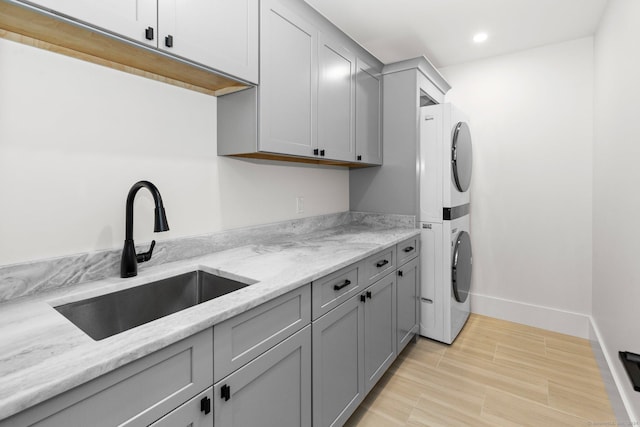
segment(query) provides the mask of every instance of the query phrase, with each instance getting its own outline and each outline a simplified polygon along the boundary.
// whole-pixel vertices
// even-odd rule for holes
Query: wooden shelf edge
[[[330,166],[336,166],[354,168],[358,168],[375,167],[380,165],[369,164],[353,162],[313,158],[301,157],[290,155],[278,154],[262,152],[257,152],[253,153],[246,153],[227,155],[224,157],[230,157],[249,158],[267,160],[291,162]]]
[[[0,37],[97,64],[210,95],[218,96],[246,89],[249,85],[186,62],[163,54],[102,32],[31,7],[4,0],[0,0]]]

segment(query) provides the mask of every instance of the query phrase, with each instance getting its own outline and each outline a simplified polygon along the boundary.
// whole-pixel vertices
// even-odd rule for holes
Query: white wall
[[[638,103],[640,96],[640,52],[637,47],[640,36],[640,3],[636,0],[610,0],[595,38],[595,116],[593,229],[594,233],[593,262],[593,316],[596,328],[630,414],[635,421],[640,421],[640,394],[634,391],[618,358],[618,351],[640,352],[640,324],[638,317],[640,298],[640,223],[637,218],[640,211],[640,110]]]
[[[348,210],[348,169],[239,160],[216,156],[216,98],[0,39],[0,265],[94,250],[121,247],[124,236],[124,209],[127,192],[134,182],[144,178],[156,184],[163,196],[171,231],[158,234],[152,233],[152,199],[146,190],[140,191],[136,202],[134,239],[140,242],[207,233],[230,228]],[[295,196],[304,196],[304,214],[296,214]]]
[[[592,223],[591,202],[593,119],[593,38],[582,39],[440,69],[453,88],[446,98],[470,114],[474,145],[474,173],[471,190],[471,219],[474,262],[472,311],[584,337],[588,337],[588,316],[591,312]]]

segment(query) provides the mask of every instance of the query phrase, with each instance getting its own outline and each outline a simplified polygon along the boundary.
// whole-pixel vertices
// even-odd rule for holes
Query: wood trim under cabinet
[[[239,82],[197,66],[146,48],[66,20],[57,18],[45,12],[36,11],[35,9],[0,0],[0,37],[25,44],[126,72],[210,95],[218,96],[249,88],[246,84]]]

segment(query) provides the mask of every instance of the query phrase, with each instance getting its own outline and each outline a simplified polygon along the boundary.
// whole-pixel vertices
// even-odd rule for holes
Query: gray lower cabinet
[[[365,293],[366,298],[364,322],[365,338],[365,347],[364,351],[365,357],[365,380],[366,392],[370,391],[394,360],[396,355],[396,283],[395,274],[391,273],[368,288]]]
[[[360,295],[357,295],[312,323],[313,339],[313,427],[342,426],[363,400],[365,394],[364,377],[364,310],[365,302],[361,300]]]
[[[419,288],[420,284],[419,257],[415,257],[411,260],[397,269],[397,297],[397,353],[399,354],[413,337],[418,333],[419,326],[418,321]]]
[[[211,427],[213,424],[213,412],[212,408],[213,388],[211,387],[200,394],[152,424],[150,427]]]
[[[311,425],[311,325],[304,328],[214,385],[214,425],[220,427],[302,427]]]
[[[170,412],[212,385],[213,381],[213,365],[211,361],[213,350],[212,330],[208,329],[195,335],[142,358],[49,400],[31,409],[0,422],[0,426],[19,426],[58,427],[81,426],[103,427],[124,426],[147,426]]]

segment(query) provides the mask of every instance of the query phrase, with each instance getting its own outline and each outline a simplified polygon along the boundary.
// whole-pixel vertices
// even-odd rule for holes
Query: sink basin
[[[198,270],[124,290],[54,307],[60,313],[95,340],[100,340],[171,314],[235,291],[249,285],[244,283],[214,275],[203,271]]]

